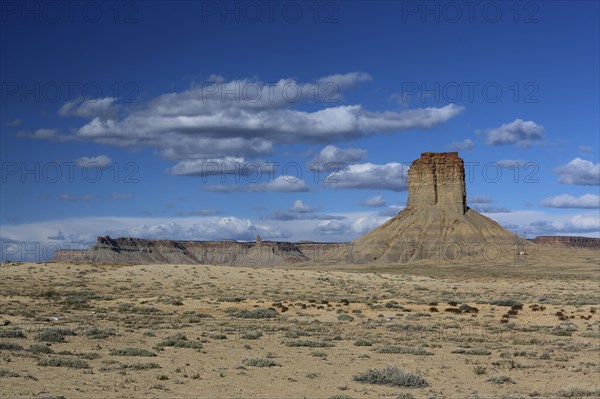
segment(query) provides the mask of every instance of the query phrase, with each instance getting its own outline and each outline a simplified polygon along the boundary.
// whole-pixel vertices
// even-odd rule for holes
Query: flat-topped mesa
[[[432,206],[443,207],[446,212],[463,215],[467,212],[464,161],[459,157],[457,152],[445,152],[441,153],[423,152],[421,157],[413,162],[408,172],[408,196],[407,209],[414,209]]]

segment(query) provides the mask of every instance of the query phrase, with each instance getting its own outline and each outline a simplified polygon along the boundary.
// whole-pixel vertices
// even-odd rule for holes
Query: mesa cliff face
[[[464,215],[467,211],[464,166],[463,160],[458,157],[458,152],[440,153],[424,152],[421,157],[413,162],[408,172],[408,197],[407,208],[434,206],[443,206],[448,214]]]
[[[478,213],[466,206],[466,193],[464,163],[456,152],[444,153],[431,153],[427,152],[414,162],[408,172],[408,199],[406,208],[395,217],[376,229],[366,234],[354,241],[354,259],[359,262],[369,263],[373,262],[394,263],[430,259],[452,260],[457,259],[473,259],[477,255],[486,255],[491,246],[497,246],[494,250],[516,250],[520,238],[506,230],[493,220]]]

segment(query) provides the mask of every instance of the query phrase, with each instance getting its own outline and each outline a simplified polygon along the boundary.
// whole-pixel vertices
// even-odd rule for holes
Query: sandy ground
[[[432,262],[397,266],[341,265],[320,264],[282,268],[187,265],[128,265],[10,264],[0,266],[0,397],[106,398],[111,397],[201,398],[478,398],[579,397],[600,396],[600,277],[598,250],[547,251],[528,261],[481,264],[447,264]],[[392,386],[355,381],[355,375],[390,366],[421,377],[426,382]],[[244,359],[259,359],[257,367]]]

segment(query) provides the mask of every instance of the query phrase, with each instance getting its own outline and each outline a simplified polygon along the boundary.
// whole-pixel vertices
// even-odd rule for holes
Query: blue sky
[[[184,239],[252,239],[258,233],[263,239],[333,241],[350,241],[401,211],[407,199],[405,170],[423,151],[459,151],[467,166],[469,204],[513,231],[529,237],[546,234],[600,236],[599,7],[598,2],[282,2],[273,7],[270,2],[105,2],[56,3],[4,1],[0,10],[1,138],[2,176],[0,232],[3,256],[19,257],[37,244],[48,250],[88,244],[99,235]]]

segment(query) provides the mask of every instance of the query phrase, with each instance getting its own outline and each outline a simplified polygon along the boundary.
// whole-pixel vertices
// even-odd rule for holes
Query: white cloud
[[[578,185],[600,185],[600,163],[596,164],[578,157],[566,164],[555,169],[555,173],[559,174],[559,180],[561,183]]]
[[[367,155],[367,150],[356,148],[344,148],[346,149],[339,148],[334,145],[328,145],[323,148],[315,159],[309,162],[309,170],[325,170],[340,169],[345,167],[349,164],[363,160]]]
[[[491,145],[506,145],[513,144],[525,148],[529,147],[533,143],[543,141],[544,127],[532,121],[525,121],[521,119],[517,119],[512,122],[503,124],[499,128],[489,129],[487,132],[488,138],[487,143]]]
[[[310,191],[304,180],[298,178],[294,176],[282,175],[269,182],[244,185],[207,185],[202,187],[203,191],[228,193],[235,192],[301,192]]]
[[[289,210],[290,212],[301,213],[308,213],[313,212],[317,209],[311,207],[307,205],[301,200],[298,200],[294,201],[293,205]]]
[[[407,172],[409,168],[409,164],[395,163],[391,163],[380,165],[368,163],[362,164],[353,164],[338,172],[331,173],[325,179],[323,184],[327,187],[338,189],[364,189],[383,190],[402,191],[407,189]]]
[[[386,205],[387,205],[387,201],[380,195],[375,196],[367,199],[363,201],[361,201],[361,205],[369,207],[382,207]]]
[[[66,116],[87,117],[89,118],[98,117],[106,119],[109,118],[114,118],[116,114],[116,109],[114,105],[117,99],[110,97],[95,99],[87,99],[81,98],[67,102],[58,111],[59,115]]]
[[[475,145],[475,143],[470,139],[466,139],[461,142],[454,142],[452,143],[447,147],[451,150],[456,151],[467,150],[472,149]]]
[[[332,84],[336,86],[340,89],[351,87],[361,82],[371,81],[372,77],[368,73],[362,72],[350,72],[352,73],[330,75],[319,79],[318,82],[320,86],[318,87],[322,90],[325,90],[327,84]]]
[[[566,194],[545,198],[542,202],[542,205],[546,207],[563,208],[585,208],[589,209],[594,208],[600,208],[600,196],[593,194],[588,193],[578,197],[573,196]]]
[[[345,222],[337,220],[331,220],[325,221],[320,222],[315,228],[315,233],[321,235],[338,235],[345,234],[351,231],[351,227]]]
[[[80,139],[102,144],[130,148],[155,148],[163,158],[180,161],[171,171],[177,174],[197,174],[199,165],[192,161],[199,161],[259,157],[273,153],[275,145],[294,143],[322,143],[353,139],[380,133],[395,133],[407,130],[432,128],[460,114],[464,107],[453,104],[444,106],[380,112],[369,111],[359,104],[330,106],[326,103],[317,103],[317,109],[312,111],[299,110],[293,107],[300,102],[314,101],[314,83],[300,83],[290,79],[282,79],[274,83],[246,80],[225,81],[214,76],[210,83],[194,86],[185,91],[164,94],[145,103],[121,109],[119,115],[93,115],[97,112],[109,110],[109,105],[113,105],[112,98],[98,100],[94,102],[73,102],[63,106],[60,113],[86,115],[92,120],[67,135],[60,135],[56,129],[41,129],[33,133],[22,133],[21,136],[59,140]],[[316,82],[327,81],[336,82],[341,88],[371,79],[367,73],[330,75]],[[301,92],[299,97],[291,96],[290,92]]]
[[[504,168],[522,168],[527,164],[532,164],[532,162],[524,161],[526,160],[510,159],[502,159],[504,160],[500,160],[496,161],[496,163],[499,167]]]
[[[76,160],[75,161],[78,166],[82,168],[91,168],[91,167],[104,169],[112,165],[112,159],[105,155],[100,155],[93,157],[88,157],[84,156]]]

